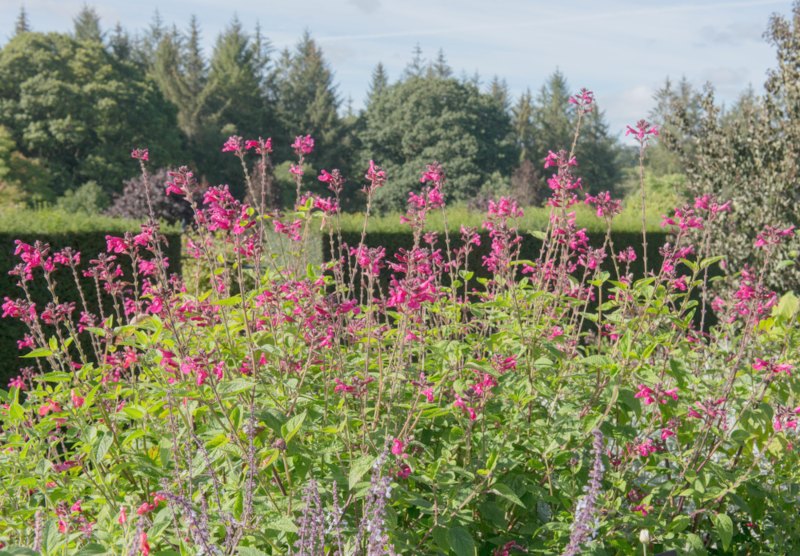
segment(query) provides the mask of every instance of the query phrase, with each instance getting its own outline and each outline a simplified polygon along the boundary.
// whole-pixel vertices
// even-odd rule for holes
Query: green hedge
[[[391,259],[400,248],[410,249],[413,245],[413,235],[408,231],[368,231],[364,242],[370,247],[384,247],[386,251],[386,258]],[[642,236],[640,231],[625,231],[613,231],[612,236],[615,252],[619,252],[630,246],[637,252],[637,260],[630,266],[635,278],[643,276]],[[647,234],[649,268],[659,268],[663,259],[658,250],[668,241],[669,234],[662,230],[649,230]],[[481,236],[481,246],[473,247],[474,251],[470,255],[469,268],[477,277],[488,276],[488,272],[483,268],[482,257],[488,255],[491,249],[491,240],[485,231]],[[519,232],[523,239],[520,248],[520,259],[537,260],[542,242],[530,233]],[[361,235],[360,231],[347,230],[342,232],[342,241],[352,247],[358,245]],[[605,240],[605,233],[597,231],[589,231],[587,234],[593,247],[600,248]],[[462,244],[458,230],[450,233],[451,248],[457,248]],[[323,254],[326,260],[330,260],[331,256],[329,240],[326,235],[323,239]],[[603,267],[611,272],[614,265],[608,256]],[[440,233],[438,247],[444,248],[444,235]]]
[[[21,261],[14,255],[15,239],[31,244],[38,240],[49,244],[54,251],[68,246],[81,252],[81,267],[85,268],[89,260],[106,250],[105,235],[120,235],[127,231],[138,231],[139,223],[135,221],[100,217],[77,217],[53,211],[15,211],[11,212],[0,212],[0,293],[0,298],[7,296],[13,299],[23,296],[22,291],[16,286],[17,278],[7,273]],[[17,375],[20,368],[29,364],[31,360],[20,359],[16,343],[28,330],[18,319],[0,319],[0,388],[5,388],[9,379]],[[71,272],[60,267],[54,274],[58,283],[57,292],[61,301],[76,301],[76,311],[80,311],[81,305]],[[166,226],[163,231],[168,243],[165,254],[170,260],[170,272],[181,272],[181,245],[180,230]],[[39,270],[29,287],[39,310],[51,299]],[[95,291],[93,280],[86,278],[84,288],[91,304],[96,301],[96,296],[88,293]],[[120,255],[118,259],[126,271],[131,270],[125,267],[126,257]]]

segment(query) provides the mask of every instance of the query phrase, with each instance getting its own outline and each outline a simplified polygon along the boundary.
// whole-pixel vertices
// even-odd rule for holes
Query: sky
[[[426,58],[435,58],[440,48],[457,76],[479,74],[486,85],[496,75],[505,79],[514,98],[528,88],[536,92],[555,69],[561,70],[574,90],[584,87],[593,90],[613,132],[621,133],[626,125],[648,115],[654,93],[668,76],[675,81],[685,76],[696,87],[711,81],[720,100],[730,105],[749,84],[761,92],[767,69],[775,65],[773,49],[762,37],[772,13],[790,14],[791,1],[757,0],[574,0],[570,2],[527,0],[269,0],[94,0],[0,0],[0,42],[11,36],[19,7],[24,5],[34,31],[70,31],[73,18],[86,2],[97,10],[104,30],[118,23],[133,33],[147,28],[157,8],[164,21],[185,28],[192,13],[200,20],[206,53],[210,52],[217,35],[235,15],[252,31],[257,20],[277,51],[294,45],[305,29],[321,44],[344,102],[350,97],[356,110],[362,107],[372,70],[379,61],[385,65],[392,80],[400,77],[418,43]]]

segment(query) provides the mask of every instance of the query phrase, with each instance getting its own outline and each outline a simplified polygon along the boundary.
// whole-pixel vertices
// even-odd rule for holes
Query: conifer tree
[[[452,70],[446,60],[446,58],[442,49],[439,49],[436,60],[429,66],[428,73],[431,76],[441,78],[448,78],[452,76]]]
[[[111,35],[108,42],[110,50],[115,57],[120,60],[129,60],[133,52],[133,46],[128,32],[117,22]]]
[[[322,50],[306,31],[292,53],[284,53],[281,58],[278,82],[278,111],[285,130],[284,142],[289,142],[298,134],[310,134],[316,141],[315,153],[313,159],[315,166],[327,168],[341,164],[337,142],[341,135],[341,124],[338,114],[339,101],[333,79],[333,74],[323,56]]]
[[[367,97],[367,105],[373,102],[375,98],[385,91],[389,84],[388,77],[385,67],[380,61],[373,70],[370,84],[368,88]]]
[[[14,36],[31,31],[31,29],[28,18],[27,12],[25,9],[24,4],[20,9],[17,19],[15,23],[15,29]]]
[[[84,4],[83,8],[73,20],[74,26],[74,37],[78,40],[82,40],[98,42],[102,42],[102,32],[100,26],[100,20],[98,14],[94,8]]]

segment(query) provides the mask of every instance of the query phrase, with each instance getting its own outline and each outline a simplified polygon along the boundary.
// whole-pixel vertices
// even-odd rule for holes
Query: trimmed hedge
[[[370,247],[384,247],[386,251],[386,259],[390,261],[400,248],[410,249],[413,245],[413,236],[410,231],[368,231],[364,243]],[[636,279],[643,275],[642,240],[641,231],[629,231],[612,231],[611,235],[615,252],[620,252],[630,246],[637,252],[637,260],[631,266],[631,271]],[[658,250],[668,241],[669,233],[663,230],[649,230],[647,234],[648,254],[648,265],[649,269],[660,268],[663,258]],[[488,277],[489,273],[482,266],[482,257],[488,255],[491,249],[491,240],[487,232],[481,232],[481,246],[475,247],[470,255],[469,269],[474,272],[476,277]],[[542,242],[529,232],[519,231],[523,239],[520,248],[520,259],[537,260]],[[342,230],[342,241],[352,247],[358,246],[361,236],[361,231]],[[592,246],[598,248],[602,246],[605,239],[605,233],[596,231],[587,231]],[[451,248],[457,248],[462,244],[459,231],[450,231]],[[328,236],[323,236],[322,240],[324,260],[330,260],[331,256]],[[613,271],[613,263],[608,256],[603,265],[605,270]],[[444,250],[445,246],[443,233],[439,233],[439,241],[436,246]]]
[[[139,223],[135,221],[109,218],[79,217],[51,211],[16,211],[0,213],[0,293],[0,297],[18,298],[24,295],[16,285],[17,278],[8,274],[20,261],[14,253],[16,239],[32,244],[38,240],[49,244],[53,251],[69,247],[81,252],[81,267],[85,268],[87,262],[106,250],[105,235],[120,235],[126,231],[138,231]],[[0,388],[5,388],[9,379],[17,375],[20,368],[31,364],[32,360],[20,359],[16,341],[22,338],[28,329],[17,319],[0,319]],[[81,311],[81,305],[71,272],[67,269],[60,268],[55,272],[59,301],[76,301],[76,311]],[[181,272],[181,241],[179,229],[166,227],[162,230],[169,244],[164,251],[170,262],[170,272]],[[40,271],[29,285],[32,296],[39,310],[51,299]],[[96,302],[95,288],[92,280],[86,277],[84,288],[90,305]],[[130,270],[127,258],[120,255],[118,259],[126,273]],[[59,223],[63,224],[62,231],[54,229]],[[89,308],[96,312],[96,306]]]

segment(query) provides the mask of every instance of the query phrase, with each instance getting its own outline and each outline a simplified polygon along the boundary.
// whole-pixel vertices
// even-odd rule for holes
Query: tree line
[[[13,36],[0,50],[0,199],[5,202],[27,203],[69,198],[79,205],[103,204],[123,191],[124,183],[137,172],[128,159],[128,147],[149,146],[154,168],[188,164],[206,183],[229,183],[236,195],[244,196],[237,162],[219,151],[229,135],[273,137],[274,180],[282,194],[279,204],[291,204],[293,191],[288,172],[293,156],[290,145],[296,134],[312,134],[316,143],[307,173],[338,167],[352,184],[345,199],[347,208],[358,209],[360,177],[371,158],[386,168],[390,179],[375,202],[381,210],[400,209],[424,166],[435,159],[446,164],[449,201],[475,201],[507,190],[528,204],[540,204],[547,194],[541,163],[549,150],[570,147],[576,114],[568,99],[573,92],[563,74],[556,70],[536,92],[529,90],[513,99],[505,82],[497,76],[485,85],[479,76],[455,76],[443,53],[427,61],[417,46],[403,74],[392,79],[380,62],[373,71],[364,107],[356,112],[337,90],[334,74],[318,42],[306,31],[293,48],[276,51],[258,23],[251,32],[235,17],[217,38],[209,54],[202,49],[202,31],[195,16],[182,28],[165,23],[157,13],[146,30],[134,35],[120,25],[104,30],[95,9],[85,6],[75,18],[71,34],[33,31],[23,8]],[[577,148],[582,176],[589,191],[612,190],[618,185],[625,159],[599,108],[589,116]]]

